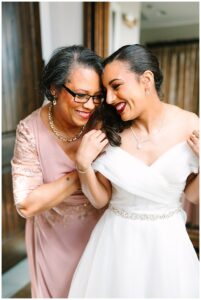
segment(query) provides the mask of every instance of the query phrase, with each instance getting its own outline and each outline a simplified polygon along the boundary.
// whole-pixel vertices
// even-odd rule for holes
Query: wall
[[[140,19],[141,3],[137,2],[111,2],[110,5],[110,10],[109,33],[109,52],[111,53],[116,50],[120,47],[124,45],[129,44],[139,43],[140,35]],[[137,21],[136,25],[131,28],[130,28],[123,22],[122,15],[125,14],[131,14],[135,17]]]
[[[140,16],[141,12],[142,2],[110,2],[109,40],[109,53],[111,53],[123,45],[127,44],[174,40],[181,39],[190,39],[199,37],[199,27],[197,24],[191,25],[186,25],[170,27],[163,27],[159,26],[154,28],[140,28],[141,26]],[[41,35],[42,43],[42,55],[46,64],[47,61],[55,48],[66,45],[79,44],[83,44],[83,2],[40,2],[40,8]],[[132,28],[130,28],[123,23],[122,16],[123,13],[131,14],[137,18],[137,24]]]
[[[48,61],[53,51],[57,48],[62,46],[66,46],[76,44],[83,44],[83,2],[40,2],[40,14],[41,30],[42,50],[42,54],[45,64]]]
[[[199,24],[189,24],[191,25],[176,26],[172,27],[154,28],[146,28],[142,29],[141,33],[141,37],[140,41],[142,44],[151,42],[151,43],[155,42],[164,41],[185,40],[190,39],[198,39],[199,37]]]
[[[186,2],[152,2],[143,2],[141,6],[141,33],[140,42],[144,44],[146,43],[163,42],[171,41],[199,39],[199,2],[190,1]]]
[[[79,44],[83,44],[83,2],[39,2],[40,4],[41,40],[42,38],[42,55],[46,64],[55,48],[66,45]],[[139,43],[140,35],[140,11],[141,3],[135,2],[110,2],[111,7],[110,12],[110,28],[109,33],[110,37],[109,41],[110,49],[110,53],[122,46],[126,44]],[[122,14],[126,13],[134,15],[138,21],[136,25],[132,28],[127,27],[122,20]],[[112,22],[112,16],[111,18],[112,11],[115,11],[116,21],[114,25]]]

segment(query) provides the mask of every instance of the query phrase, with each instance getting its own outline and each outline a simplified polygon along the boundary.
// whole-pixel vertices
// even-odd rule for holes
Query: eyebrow
[[[77,88],[76,90],[77,90],[76,94],[77,93],[82,93],[87,94],[90,92],[87,90]],[[95,91],[94,95],[99,94],[103,91],[100,90],[96,92]],[[78,91],[78,90],[79,90],[80,91]]]
[[[114,78],[116,79],[112,79],[109,83],[110,84],[117,80],[121,80],[118,78]]]

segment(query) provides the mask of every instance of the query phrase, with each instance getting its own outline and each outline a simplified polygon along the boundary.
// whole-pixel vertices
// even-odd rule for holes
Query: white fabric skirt
[[[195,298],[199,297],[199,264],[198,259],[191,242],[186,231],[182,213],[178,213],[168,218],[153,220],[137,220],[127,219],[117,215],[109,209],[107,209],[93,231],[89,242],[75,272],[68,297],[73,298],[162,298]]]

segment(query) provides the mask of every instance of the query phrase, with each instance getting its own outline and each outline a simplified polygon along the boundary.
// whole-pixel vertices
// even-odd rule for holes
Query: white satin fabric
[[[198,160],[185,141],[177,144],[162,155],[150,166],[118,147],[108,146],[105,153],[96,160],[93,165],[94,169],[100,172],[112,182],[113,192],[110,206],[121,212],[126,212],[127,217],[115,213],[109,207],[101,218],[93,231],[90,239],[74,275],[70,290],[69,297],[74,298],[194,298],[199,297],[199,272],[198,259],[185,227],[185,214],[182,209],[169,216],[170,212],[175,210],[181,206],[180,200],[189,174],[198,172]],[[139,216],[144,215],[144,219],[128,217],[133,214]],[[149,215],[156,216],[154,220]]]

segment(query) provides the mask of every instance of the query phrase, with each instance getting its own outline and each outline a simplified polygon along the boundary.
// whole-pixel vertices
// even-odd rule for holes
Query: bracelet
[[[76,168],[79,173],[83,174],[87,173],[87,172],[90,167],[88,167],[88,168],[84,170],[80,170],[77,165],[76,163]]]

